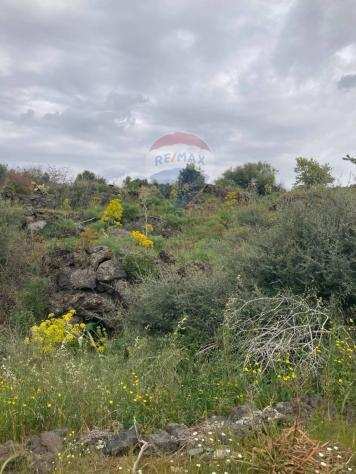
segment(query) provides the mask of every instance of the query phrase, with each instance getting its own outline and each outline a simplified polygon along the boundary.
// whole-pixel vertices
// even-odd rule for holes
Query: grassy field
[[[57,202],[40,210],[50,224],[37,233],[29,232],[24,224],[29,209],[20,197],[0,200],[0,322],[0,440],[22,442],[32,434],[63,427],[70,429],[66,447],[55,462],[55,472],[131,472],[137,453],[117,459],[105,457],[99,452],[81,452],[72,440],[93,427],[115,429],[138,424],[143,434],[151,433],[171,422],[193,425],[212,415],[226,415],[236,406],[247,403],[259,408],[306,395],[321,397],[322,404],[312,418],[287,427],[274,426],[241,440],[232,436],[227,443],[232,455],[218,461],[198,456],[191,459],[185,454],[144,457],[139,468],[148,473],[183,472],[343,472],[351,467],[349,460],[355,437],[352,409],[354,405],[354,263],[355,237],[354,224],[355,188],[299,188],[289,192],[279,189],[263,194],[231,187],[215,193],[199,192],[191,205],[181,205],[178,199],[186,188],[163,189],[146,183],[131,182],[115,190],[90,183],[86,207],[75,185],[50,184],[46,196],[56,195]],[[121,290],[123,298],[110,322],[114,329],[108,333],[100,325],[84,322],[82,331],[70,324],[61,326],[60,315],[48,317],[57,270],[53,266],[55,251],[67,252],[78,260],[87,258],[87,248],[106,245],[125,268],[127,279]],[[47,328],[36,342],[33,330],[46,320]],[[225,448],[214,436],[205,442],[214,450]],[[142,233],[145,238],[133,239],[132,230]],[[323,467],[324,453],[328,460],[332,453],[332,461]],[[51,350],[44,350],[44,339],[51,344]],[[103,191],[117,194],[102,198]],[[112,214],[108,205],[115,200]]]

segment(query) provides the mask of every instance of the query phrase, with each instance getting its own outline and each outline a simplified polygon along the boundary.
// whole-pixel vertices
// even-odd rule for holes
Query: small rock
[[[53,471],[53,469],[55,462],[55,455],[52,453],[47,451],[46,453],[39,455],[35,453],[32,455],[31,464],[33,469],[36,474],[47,474]]]
[[[293,407],[292,403],[288,402],[278,402],[274,407],[278,412],[284,415],[293,415],[294,410]]]
[[[192,448],[187,451],[187,455],[191,457],[198,456],[204,454],[205,450],[203,449],[205,448],[199,447],[195,448]]]
[[[41,230],[47,225],[47,221],[43,220],[36,220],[38,221],[29,222],[27,225],[27,229],[31,232],[37,232]]]
[[[96,285],[96,275],[94,271],[90,269],[78,269],[71,272],[69,280],[71,285],[75,289],[94,289]]]
[[[62,438],[57,432],[53,431],[48,431],[40,434],[40,439],[42,444],[46,447],[48,451],[54,454],[56,454],[62,450],[63,448],[63,440]]]
[[[106,329],[111,330],[115,326],[116,310],[115,301],[106,294],[100,294],[92,292],[59,292],[53,294],[51,298],[51,310],[56,314],[63,314],[68,308],[72,308],[76,310],[76,316],[79,320],[90,321],[95,320],[105,325]]]
[[[90,254],[90,265],[94,268],[92,269],[97,270],[98,266],[103,262],[112,258],[112,251],[106,246],[93,246],[88,249],[88,253]]]
[[[225,427],[229,422],[227,418],[222,416],[212,415],[214,416],[209,417],[201,426],[200,428],[204,429],[204,431],[213,431]]]
[[[91,430],[79,438],[79,443],[87,446],[92,446],[96,445],[100,441],[107,440],[115,435],[112,431],[108,430],[104,430],[95,429]]]
[[[26,447],[31,452],[39,455],[44,454],[48,452],[48,449],[42,444],[40,436],[34,435],[27,440]]]
[[[111,260],[107,260],[99,265],[96,272],[97,280],[101,282],[109,282],[118,279],[122,279],[126,278],[126,274],[121,265],[118,261]]]
[[[160,259],[163,263],[170,264],[174,264],[176,261],[176,259],[170,254],[164,250],[161,250],[158,255]]]
[[[137,446],[138,442],[136,432],[132,427],[131,429],[122,431],[116,435],[110,437],[106,440],[105,445],[103,449],[103,454],[111,456],[120,456],[125,454],[129,451]]]
[[[171,435],[175,438],[180,441],[184,441],[190,438],[190,433],[189,428],[185,425],[183,424],[171,423],[166,426],[165,430]]]
[[[18,444],[14,442],[10,440],[0,445],[0,461],[4,461],[18,452],[21,451],[21,446]]]
[[[149,436],[147,440],[154,449],[161,452],[174,452],[179,448],[180,444],[178,440],[166,431],[161,431],[156,433]]]
[[[245,405],[240,405],[235,407],[231,410],[230,417],[233,421],[235,421],[239,419],[244,417],[251,416],[253,410],[252,406],[248,404],[243,404]]]

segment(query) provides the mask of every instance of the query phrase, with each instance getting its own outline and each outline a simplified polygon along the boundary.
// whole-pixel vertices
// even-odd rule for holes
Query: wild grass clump
[[[86,351],[72,351],[63,347],[48,353],[45,358],[30,344],[25,345],[18,340],[6,341],[3,336],[2,343],[3,357],[0,372],[0,440],[20,439],[31,433],[64,426],[78,431],[86,427],[100,426],[105,427],[117,421],[131,427],[135,419],[146,430],[152,430],[173,421],[191,423],[205,416],[213,410],[227,411],[243,399],[244,390],[241,380],[217,360],[208,360],[203,356],[191,357],[175,336],[160,338],[130,336],[123,342],[109,346],[107,351],[102,354]]]

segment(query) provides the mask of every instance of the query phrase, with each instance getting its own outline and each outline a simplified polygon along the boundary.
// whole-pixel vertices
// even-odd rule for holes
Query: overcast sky
[[[218,175],[223,169],[250,161],[269,161],[280,171],[278,179],[285,184],[292,183],[295,156],[313,156],[332,165],[338,180],[348,181],[352,165],[340,160],[347,152],[356,156],[356,0],[59,0],[0,0],[0,160],[13,166],[50,165],[69,168],[73,173],[89,168],[112,180],[128,174],[141,175],[144,156],[154,140],[163,134],[178,130],[196,133],[206,141],[214,151],[214,174]]]

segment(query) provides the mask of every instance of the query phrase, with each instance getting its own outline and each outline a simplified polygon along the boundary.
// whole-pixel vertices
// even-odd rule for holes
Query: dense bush
[[[140,208],[137,204],[128,202],[124,202],[123,205],[123,222],[126,223],[132,222],[139,218],[142,212]]]
[[[69,199],[71,207],[74,209],[82,209],[87,207],[88,205],[105,204],[119,192],[114,186],[110,186],[104,182],[88,180],[81,180],[75,181],[71,186],[67,186],[65,195]]]
[[[245,276],[272,295],[281,288],[287,288],[298,294],[309,290],[324,298],[339,298],[345,306],[351,306],[354,302],[353,290],[354,278],[352,263],[354,257],[355,241],[355,235],[353,227],[353,220],[354,198],[350,192],[341,190],[325,190],[306,193],[304,199],[293,202],[282,209],[278,218],[278,223],[266,232],[258,236],[248,247],[248,252],[244,262]]]
[[[233,285],[227,274],[221,271],[216,270],[212,273],[192,269],[178,272],[166,271],[160,275],[160,279],[150,279],[142,284],[133,294],[134,300],[130,312],[130,320],[152,332],[165,333],[176,329],[180,327],[184,328],[184,333],[190,341],[200,342],[206,342],[212,337],[222,321],[224,305]]]
[[[228,170],[224,172],[221,179],[217,181],[217,185],[228,186],[237,186],[244,189],[248,188],[255,189],[260,194],[267,194],[273,191],[276,185],[276,171],[270,164],[261,162],[255,163],[247,163],[241,166]]]
[[[60,217],[53,222],[48,223],[40,233],[47,238],[58,238],[76,235],[78,234],[79,230],[78,226],[75,221],[69,218],[64,218]]]
[[[155,256],[150,252],[145,249],[139,249],[134,251],[126,254],[123,259],[123,263],[124,269],[127,275],[129,280],[133,282],[141,281],[145,278],[151,275],[157,275],[157,264]]]
[[[49,284],[47,279],[39,277],[35,277],[25,283],[22,293],[21,303],[24,310],[29,313],[32,314],[35,320],[38,321],[44,318],[48,311],[49,293]]]

